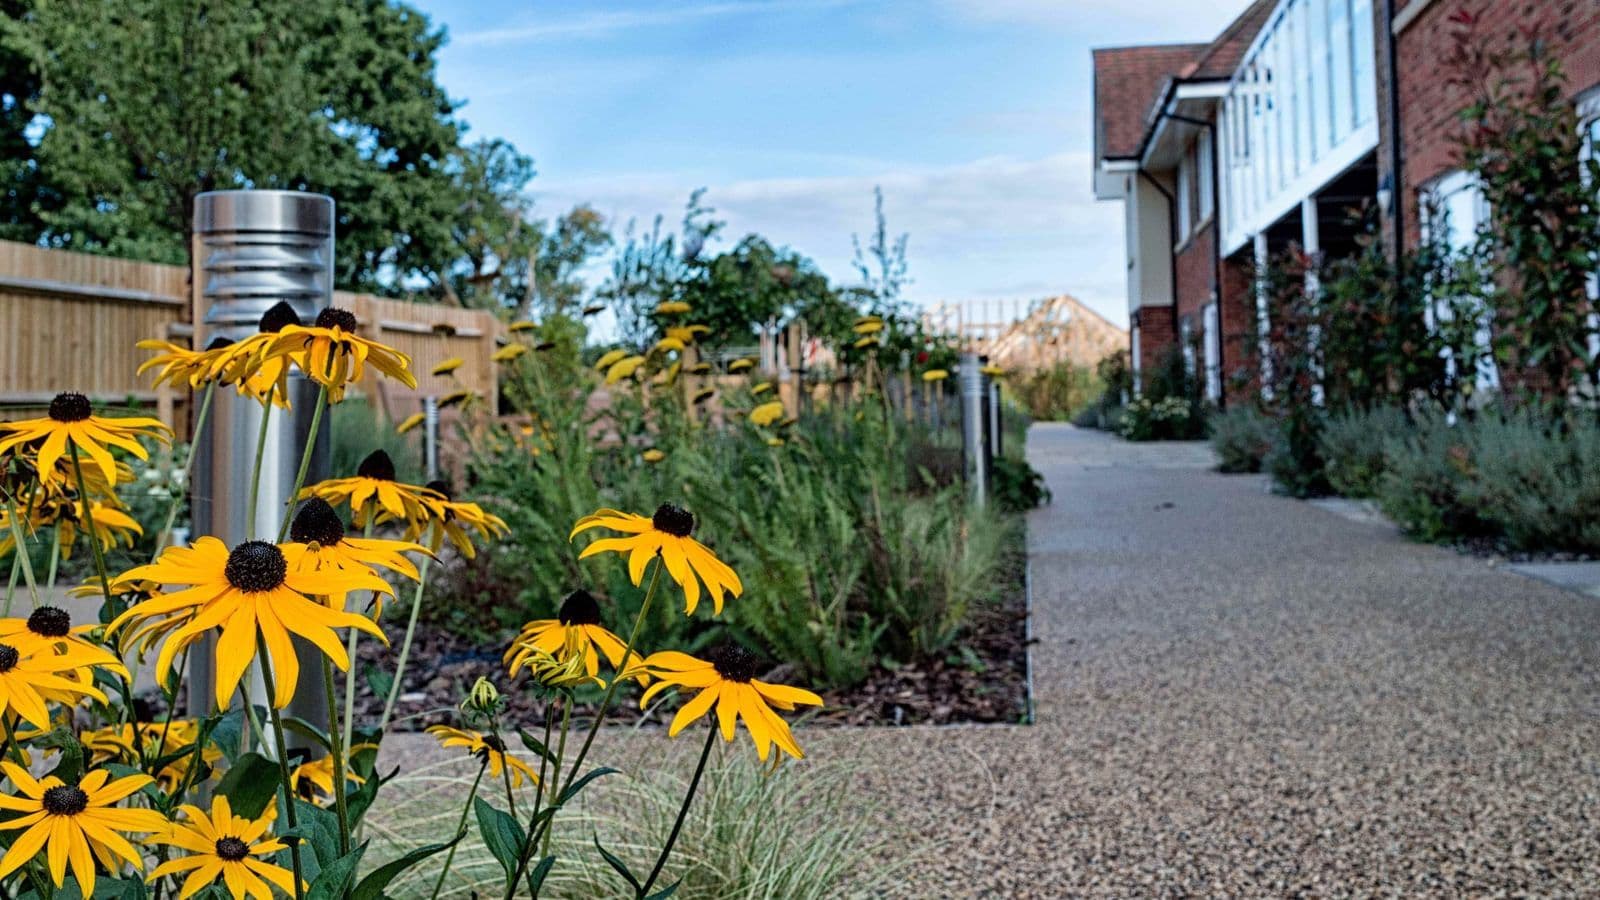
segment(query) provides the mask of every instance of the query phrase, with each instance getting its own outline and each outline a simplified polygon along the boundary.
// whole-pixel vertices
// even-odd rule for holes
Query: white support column
[[[1311,266],[1304,275],[1304,288],[1307,298],[1313,309],[1317,307],[1319,300],[1320,285],[1317,267],[1320,255],[1320,225],[1316,197],[1306,197],[1301,202],[1302,245]],[[1320,407],[1326,402],[1323,381],[1325,375],[1320,360],[1320,328],[1313,324],[1307,334],[1313,361],[1312,367],[1315,380],[1312,387],[1312,399],[1314,404]]]
[[[1264,232],[1258,232],[1253,238],[1253,247],[1256,276],[1255,291],[1256,299],[1261,390],[1261,397],[1269,401],[1273,398],[1272,379],[1273,374],[1271,357],[1270,326],[1268,309],[1267,282],[1268,250],[1267,238]]]

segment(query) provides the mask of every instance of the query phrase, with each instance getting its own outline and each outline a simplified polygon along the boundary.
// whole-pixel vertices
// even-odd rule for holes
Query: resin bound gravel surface
[[[905,863],[886,897],[1078,897],[1600,896],[1600,602],[1263,491],[1259,479],[1210,472],[1208,451],[1194,444],[1136,445],[1062,425],[1037,425],[1029,436],[1029,458],[1045,475],[1056,500],[1030,516],[1036,725],[881,728],[802,728],[797,734],[810,756],[859,763],[860,794],[893,842],[884,858]]]

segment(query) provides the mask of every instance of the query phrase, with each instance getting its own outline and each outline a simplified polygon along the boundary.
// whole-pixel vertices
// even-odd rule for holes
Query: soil
[[[876,668],[856,687],[822,692],[827,705],[811,720],[818,725],[884,725],[980,723],[1016,723],[1028,720],[1025,561],[1023,529],[1017,528],[1018,539],[1004,561],[997,600],[976,604],[968,630],[946,655],[916,663]],[[392,730],[420,730],[430,724],[455,721],[457,706],[480,675],[488,677],[504,688],[505,680],[500,654],[512,635],[486,646],[479,639],[457,635],[439,626],[419,622]],[[359,655],[363,672],[368,665],[383,671],[393,670],[395,652],[403,639],[404,623],[398,609],[385,625],[393,650],[364,641]],[[507,721],[523,723],[541,722],[545,705],[524,691],[507,690]],[[362,678],[357,701],[358,717],[375,723],[382,711],[382,701]],[[642,716],[634,702],[619,702],[610,716],[619,721],[636,721]],[[659,706],[645,715],[660,720]],[[598,702],[598,690],[588,701]]]

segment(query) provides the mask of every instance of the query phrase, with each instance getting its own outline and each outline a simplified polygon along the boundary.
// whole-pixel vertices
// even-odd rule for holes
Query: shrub
[[[1086,409],[1099,405],[1098,398],[1104,397],[1104,387],[1095,371],[1088,367],[1062,360],[1050,368],[1012,379],[1007,385],[1031,417],[1040,420],[1069,421]]]
[[[1494,529],[1473,506],[1471,482],[1475,468],[1473,443],[1466,429],[1454,426],[1445,415],[1427,414],[1419,416],[1413,429],[1384,443],[1385,471],[1378,481],[1376,498],[1382,511],[1405,531],[1423,540],[1437,541],[1493,535]]]
[[[1325,473],[1325,465],[1320,450],[1320,437],[1323,427],[1323,416],[1320,410],[1305,406],[1293,406],[1279,423],[1277,435],[1271,449],[1263,460],[1263,468],[1272,478],[1277,489],[1291,496],[1303,498],[1326,495],[1330,490]]]
[[[1592,553],[1600,550],[1600,427],[1587,418],[1568,422],[1530,409],[1502,415],[1482,416],[1467,427],[1474,448],[1472,476],[1463,499],[1499,531],[1509,550],[1560,550]]]
[[[1219,458],[1219,470],[1228,473],[1252,473],[1261,471],[1263,461],[1276,439],[1276,423],[1255,406],[1241,405],[1232,407],[1211,417],[1208,423],[1211,442]]]
[[[992,490],[995,503],[1003,512],[1025,512],[1039,506],[1050,499],[1051,493],[1045,485],[1043,476],[1020,457],[997,456],[993,461],[992,477],[993,481]]]
[[[1318,440],[1325,476],[1331,488],[1341,495],[1357,498],[1375,497],[1379,481],[1385,469],[1385,446],[1389,442],[1409,432],[1411,425],[1404,412],[1396,407],[1380,407],[1372,410],[1350,410],[1330,415],[1325,419]]]
[[[1179,397],[1168,397],[1157,400],[1146,396],[1131,401],[1124,409],[1117,427],[1118,433],[1126,439],[1134,441],[1143,441],[1185,439],[1192,437],[1198,427],[1203,428],[1203,418],[1196,416],[1189,402]]]

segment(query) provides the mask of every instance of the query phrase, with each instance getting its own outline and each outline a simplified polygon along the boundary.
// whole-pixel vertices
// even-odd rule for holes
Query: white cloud
[[[722,248],[753,231],[812,256],[835,281],[853,281],[851,233],[866,234],[872,227],[872,188],[882,186],[890,230],[909,233],[910,298],[924,303],[979,299],[1031,299],[1058,293],[1072,293],[1115,321],[1125,320],[1121,217],[1118,206],[1094,202],[1089,183],[1090,164],[1087,154],[1070,152],[1037,159],[985,158],[953,166],[886,170],[874,175],[762,179],[706,183],[690,175],[650,174],[535,183],[542,215],[552,215],[579,201],[593,204],[620,228],[630,218],[646,229],[656,214],[663,214],[665,226],[675,228],[689,192],[700,185],[709,188],[705,199],[727,223]]]
[[[660,27],[701,20],[737,15],[769,14],[793,10],[816,10],[845,5],[852,0],[746,0],[743,2],[715,2],[664,6],[656,8],[621,10],[588,10],[576,15],[547,17],[460,35],[453,39],[459,46],[484,46],[606,36],[623,31],[652,27]]]

